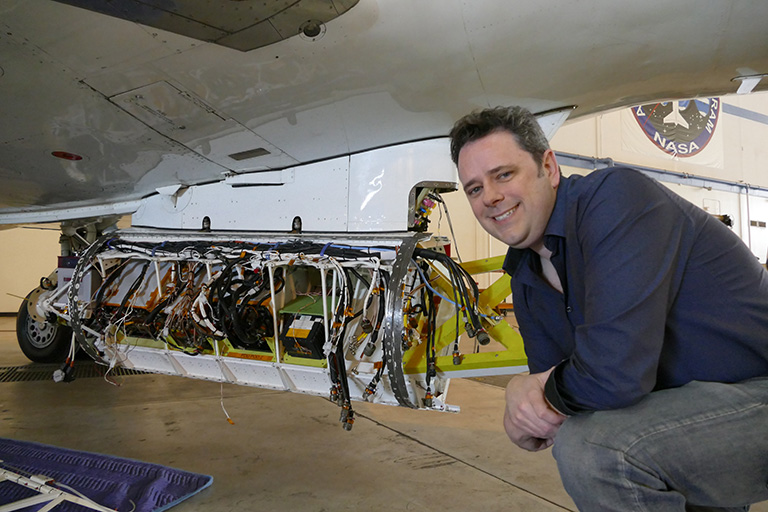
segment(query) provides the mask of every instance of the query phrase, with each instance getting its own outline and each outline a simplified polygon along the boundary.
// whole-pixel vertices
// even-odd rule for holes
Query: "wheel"
[[[71,329],[65,325],[50,321],[38,322],[29,314],[28,305],[30,297],[36,292],[32,291],[22,303],[18,311],[16,329],[18,343],[25,356],[34,362],[43,363],[56,363],[65,361],[71,343]]]

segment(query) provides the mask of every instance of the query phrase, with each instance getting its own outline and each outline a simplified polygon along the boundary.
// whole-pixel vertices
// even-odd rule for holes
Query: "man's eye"
[[[467,191],[467,195],[470,196],[474,196],[478,194],[481,189],[481,187],[473,187]]]
[[[510,171],[504,171],[506,172],[502,172],[497,175],[497,179],[501,180],[505,180],[509,179],[512,175],[512,172]]]

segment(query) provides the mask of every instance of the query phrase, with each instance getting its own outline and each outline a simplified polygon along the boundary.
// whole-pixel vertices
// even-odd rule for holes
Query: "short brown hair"
[[[495,132],[505,131],[513,135],[522,149],[530,153],[538,166],[542,164],[544,154],[549,148],[549,143],[535,116],[528,110],[519,106],[497,107],[472,112],[457,121],[449,134],[451,141],[451,155],[453,162],[457,165],[460,151],[467,144]]]

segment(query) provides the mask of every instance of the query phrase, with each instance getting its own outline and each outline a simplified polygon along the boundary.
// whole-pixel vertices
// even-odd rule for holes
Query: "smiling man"
[[[514,107],[482,110],[460,119],[451,132],[451,150],[464,191],[480,224],[493,236],[510,246],[504,267],[512,277],[513,302],[532,373],[512,378],[507,388],[504,426],[511,440],[523,449],[540,450],[552,446],[564,484],[580,510],[609,511],[747,510],[748,505],[768,498],[768,274],[738,237],[715,218],[640,173],[628,168],[610,168],[583,176],[561,177],[556,158],[535,118],[525,109]]]

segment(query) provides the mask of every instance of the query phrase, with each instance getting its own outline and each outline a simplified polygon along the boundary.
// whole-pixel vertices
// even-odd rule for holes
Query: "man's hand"
[[[530,451],[536,451],[548,448],[553,444],[556,433],[566,417],[551,407],[544,395],[544,386],[553,368],[543,373],[513,377],[506,389],[506,407],[504,419],[504,425],[508,436],[517,446]]]

